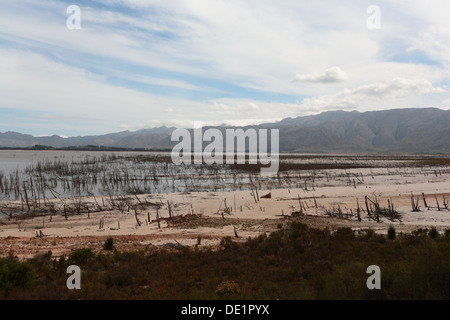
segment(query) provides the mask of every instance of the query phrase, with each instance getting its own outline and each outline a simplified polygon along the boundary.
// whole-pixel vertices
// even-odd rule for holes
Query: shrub
[[[48,250],[47,252],[40,252],[35,254],[32,260],[33,260],[33,263],[39,263],[37,264],[47,263],[51,261],[52,257],[52,251]]]
[[[303,237],[308,232],[309,228],[306,224],[298,222],[294,222],[290,224],[289,224],[287,228],[284,229],[284,233],[287,237],[291,239],[295,239]]]
[[[374,229],[370,228],[366,228],[368,229],[363,229],[359,230],[358,235],[360,238],[365,239],[367,240],[372,238],[375,234],[375,233]]]
[[[395,228],[391,226],[392,227],[389,227],[387,234],[388,239],[393,240],[395,240],[396,236],[396,232]]]
[[[450,238],[450,229],[446,229],[444,235],[445,233],[445,237],[447,238]]]
[[[0,259],[0,298],[19,299],[149,299],[157,300],[228,299],[274,300],[333,299],[447,299],[450,295],[450,254],[450,243],[448,239],[433,240],[422,230],[419,237],[403,235],[398,231],[394,241],[388,240],[386,234],[374,234],[369,241],[363,236],[357,236],[348,229],[337,231],[341,237],[331,236],[329,230],[309,229],[293,224],[274,232],[270,235],[263,234],[241,243],[229,237],[223,239],[221,248],[191,251],[187,245],[182,250],[134,251],[120,252],[116,250],[111,254],[97,255],[90,249],[81,249],[73,251],[68,261],[63,255],[59,260],[51,259],[50,252],[38,254],[28,262],[34,270],[34,277],[27,263],[21,265],[16,258]],[[69,264],[78,264],[84,272],[82,290],[68,292],[64,286],[68,277],[66,269]],[[368,265],[379,264],[382,271],[382,290],[367,290],[366,282],[369,276],[366,272]],[[33,281],[30,289],[21,289],[29,285]],[[353,237],[352,241],[345,237]]]
[[[0,259],[0,291],[4,291],[6,297],[10,291],[14,288],[29,289],[32,285],[34,277],[34,272],[31,263],[27,261],[25,262],[19,262],[17,259],[7,258],[5,259]]]
[[[104,250],[113,250],[114,246],[114,241],[112,237],[108,237],[110,238],[107,238],[103,246]]]
[[[81,248],[83,249],[78,249],[73,251],[70,255],[69,257],[69,261],[74,264],[79,265],[85,264],[91,260],[95,255],[95,253],[89,248]]]
[[[439,236],[439,232],[436,230],[437,229],[433,227],[428,233],[428,236],[433,239],[437,238]]]
[[[351,240],[355,238],[355,234],[353,230],[349,227],[341,227],[336,230],[335,237],[340,239],[344,239]]]
[[[238,244],[233,241],[231,237],[228,236],[223,238],[222,239],[220,243],[220,244],[224,251],[234,251],[238,249],[239,248]]]

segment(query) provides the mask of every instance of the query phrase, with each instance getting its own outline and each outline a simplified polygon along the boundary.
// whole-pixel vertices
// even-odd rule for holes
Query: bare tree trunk
[[[169,200],[167,200],[169,215],[169,219],[172,219],[171,204],[170,206]]]
[[[160,222],[159,211],[159,207],[157,207],[156,219],[158,224],[158,228],[160,229]]]
[[[422,194],[424,205],[427,209],[428,206],[425,198],[425,195],[422,191]]]
[[[357,217],[359,222],[363,221],[362,220],[360,214],[360,208],[358,198],[357,200]]]
[[[438,211],[441,211],[439,203],[436,194],[435,197],[437,205]]]

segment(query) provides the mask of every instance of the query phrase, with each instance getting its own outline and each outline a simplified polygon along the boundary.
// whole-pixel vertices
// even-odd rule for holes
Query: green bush
[[[52,251],[48,250],[47,252],[42,252],[36,253],[32,259],[35,264],[47,264],[51,262],[52,256]]]
[[[15,288],[26,289],[30,288],[32,286],[34,277],[34,272],[31,263],[27,261],[21,262],[14,258],[8,258],[4,259],[0,258],[0,291],[4,291],[5,298],[11,290]]]
[[[340,239],[344,239],[351,240],[355,238],[355,235],[353,230],[349,227],[340,227],[342,228],[338,228],[335,234],[335,237]]]
[[[396,236],[396,232],[395,228],[391,226],[392,227],[389,227],[387,234],[388,239],[393,240],[395,240]]]
[[[428,233],[428,235],[431,239],[435,239],[439,236],[439,232],[436,230],[437,229],[433,227]]]
[[[372,238],[375,234],[375,233],[374,229],[370,228],[369,228],[365,230],[361,230],[365,232],[360,233],[367,239],[368,239]]]
[[[114,241],[112,237],[108,237],[110,238],[107,238],[103,246],[104,250],[113,250],[114,246]]]
[[[51,259],[50,253],[39,254],[28,262],[21,263],[11,258],[0,260],[0,300],[4,296],[10,299],[134,299],[160,300],[231,299],[257,300],[278,299],[292,300],[313,299],[393,299],[448,299],[450,295],[450,241],[442,237],[433,240],[423,231],[410,234],[398,234],[393,242],[384,234],[374,234],[369,240],[365,232],[354,233],[348,228],[343,228],[331,234],[330,230],[310,228],[300,224],[290,224],[268,235],[264,234],[244,241],[238,241],[230,237],[224,238],[218,248],[202,250],[190,250],[187,246],[180,250],[167,250],[115,251],[111,254],[96,254],[90,249],[81,249],[73,251],[69,258]],[[66,269],[69,264],[76,264],[83,268],[83,290],[67,290],[65,284],[68,277]],[[382,290],[369,290],[365,284],[368,278],[367,267],[374,264],[379,265],[382,271]],[[391,235],[396,233],[392,227]]]
[[[450,229],[446,229],[444,234],[446,238],[450,238]]]
[[[231,237],[228,236],[228,237],[223,238],[220,243],[221,247],[226,251],[234,251],[238,249],[239,247],[237,243],[233,241]]]
[[[76,265],[82,265],[88,263],[95,255],[91,248],[81,248],[83,249],[78,249],[73,251],[69,256],[69,262]]]

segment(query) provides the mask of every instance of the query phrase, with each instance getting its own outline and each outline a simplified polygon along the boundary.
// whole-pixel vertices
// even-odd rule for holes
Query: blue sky
[[[363,111],[413,107],[427,107],[450,108],[449,84],[450,78],[450,3],[446,1],[370,1],[222,0],[115,0],[96,1],[14,0],[0,3],[0,132],[13,131],[37,135],[79,136],[163,126],[191,127],[196,120],[211,125],[227,124],[242,125],[259,123],[341,109]],[[81,29],[68,29],[66,22],[70,15],[66,9],[71,5],[79,6]],[[367,10],[372,5],[378,6],[379,16]],[[379,22],[376,28],[370,28],[375,21]]]

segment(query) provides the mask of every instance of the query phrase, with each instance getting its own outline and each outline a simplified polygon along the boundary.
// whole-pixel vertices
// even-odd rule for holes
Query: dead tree
[[[422,194],[424,205],[427,209],[428,207],[425,197],[425,195],[422,191]]]
[[[437,205],[438,211],[442,211],[441,210],[436,194],[435,197],[435,198]]]
[[[359,222],[360,222],[362,221],[360,213],[361,209],[360,208],[358,198],[357,201],[357,217]]]
[[[251,194],[253,197],[256,204],[258,201],[256,197],[256,194],[254,190],[253,192],[253,188],[250,188],[251,192]]]
[[[172,216],[171,205],[169,201],[170,200],[167,200],[169,215],[169,219],[172,219]]]
[[[159,230],[161,228],[160,223],[159,208],[158,206],[156,209],[157,210],[156,214],[156,218]]]
[[[134,206],[135,218],[138,226],[141,226],[142,224],[140,220],[138,218],[138,212],[136,206]]]
[[[302,216],[303,216],[303,208],[300,196],[298,194],[298,199],[300,208],[299,215]]]
[[[420,210],[419,203],[419,199],[418,196],[416,201],[414,201],[414,197],[412,191],[411,193],[411,199],[412,211],[415,212],[419,212]]]
[[[365,196],[365,202],[367,213],[370,219],[372,218],[372,214],[371,216],[372,213],[371,210],[369,206],[368,200],[368,196]]]

